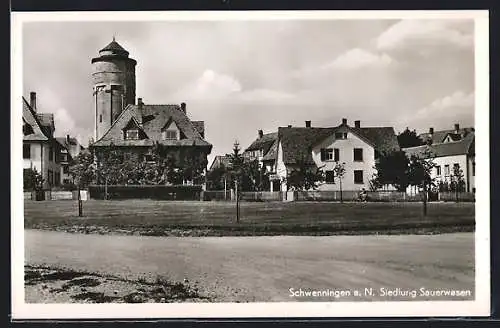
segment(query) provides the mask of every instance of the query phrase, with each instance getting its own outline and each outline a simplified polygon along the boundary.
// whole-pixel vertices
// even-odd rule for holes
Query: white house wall
[[[284,165],[283,157],[283,153],[281,141],[278,146],[278,151],[276,165],[276,173],[282,180],[281,187],[281,191],[287,191],[287,185],[284,179],[286,179],[287,175],[287,169],[285,163]]]
[[[373,147],[352,133],[348,132],[347,139],[340,139],[336,140],[334,135],[330,136],[312,149],[312,157],[317,166],[323,171],[333,170],[337,163],[332,160],[321,161],[321,148],[339,148],[339,163],[345,163],[345,174],[342,181],[342,190],[361,190],[362,188],[369,189],[369,182],[372,178],[375,171],[375,152]],[[339,180],[335,178],[335,184],[326,183],[319,186],[318,190],[340,190]],[[363,170],[363,184],[354,183],[354,170]],[[354,161],[354,148],[359,148],[363,150],[363,161]]]
[[[441,174],[442,175],[438,176],[435,169],[432,170],[431,177],[436,179],[438,181],[442,181],[451,182],[450,178],[453,174],[453,168],[454,164],[458,164],[462,170],[467,187],[467,181],[470,181],[472,173],[472,161],[467,159],[467,155],[463,154],[465,155],[460,155],[440,157],[434,158],[433,161],[437,166],[441,166]],[[444,170],[445,165],[449,165],[450,169],[450,173],[447,177],[445,174],[445,168]],[[470,190],[471,192],[473,187],[473,183],[471,183]],[[469,169],[467,165],[468,160],[469,162]]]

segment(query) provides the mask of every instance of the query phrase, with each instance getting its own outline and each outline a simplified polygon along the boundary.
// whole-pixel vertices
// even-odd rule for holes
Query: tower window
[[[100,114],[99,117],[99,122],[102,123],[102,114]]]

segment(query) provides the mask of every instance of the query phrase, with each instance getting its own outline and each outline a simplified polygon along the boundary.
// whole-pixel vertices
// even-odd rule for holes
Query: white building
[[[306,121],[306,127],[280,127],[277,134],[268,134],[270,139],[263,143],[265,147],[254,147],[256,142],[265,137],[259,132],[259,138],[248,148],[247,152],[263,149],[263,151],[256,154],[272,173],[271,178],[277,182],[271,184],[271,191],[275,190],[288,191],[287,178],[291,171],[297,168],[302,161],[311,169],[321,169],[325,174],[326,180],[320,183],[318,190],[340,190],[340,183],[333,170],[337,163],[343,163],[346,171],[342,181],[342,190],[358,191],[364,188],[369,190],[369,182],[375,172],[375,162],[379,153],[387,151],[396,151],[400,149],[393,127],[361,127],[360,121],[355,121],[355,127],[349,126],[345,118],[339,126],[326,128],[311,127],[311,121]]]
[[[56,139],[60,146],[59,161],[61,165],[61,170],[60,175],[62,184],[70,184],[74,181],[71,175],[70,176],[69,168],[72,162],[79,154],[83,149],[83,148],[80,144],[76,138],[70,137],[70,134],[65,137],[57,137]]]
[[[36,93],[31,91],[29,104],[23,96],[23,169],[26,170],[34,169],[41,174],[44,180],[44,188],[48,188],[59,185],[61,181],[61,166],[59,160],[60,145],[53,136],[55,130],[53,113],[37,113],[36,98]]]
[[[475,192],[475,135],[474,128],[467,128],[461,129],[458,123],[453,130],[434,131],[431,127],[428,133],[418,135],[426,144],[426,145],[404,149],[408,156],[415,155],[420,156],[431,157],[436,166],[432,171],[431,176],[439,184],[449,185],[453,180],[453,173],[455,167],[462,170],[465,187],[465,192]]]

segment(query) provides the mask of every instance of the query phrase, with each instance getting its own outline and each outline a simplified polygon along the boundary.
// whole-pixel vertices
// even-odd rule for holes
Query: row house
[[[84,148],[78,141],[76,138],[66,135],[66,137],[55,137],[60,146],[59,161],[61,167],[60,176],[62,185],[67,185],[73,183],[73,179],[70,173],[70,168],[72,161],[76,159],[76,158]]]
[[[380,153],[400,150],[399,145],[393,127],[361,127],[361,121],[355,121],[353,126],[349,126],[345,117],[339,126],[331,127],[311,127],[311,121],[305,121],[305,127],[279,127],[277,133],[268,134],[269,141],[259,143],[259,139],[264,138],[264,134],[259,133],[259,137],[245,152],[256,151],[257,157],[270,174],[271,184],[271,191],[278,190],[285,191],[289,189],[286,180],[291,171],[297,168],[302,161],[312,169],[319,169],[324,172],[325,180],[319,184],[318,190],[340,190],[340,184],[334,172],[334,168],[337,163],[343,163],[346,171],[342,181],[342,190],[359,190],[369,188],[369,182],[375,173],[375,162]]]
[[[44,180],[44,188],[61,185],[61,165],[59,157],[62,147],[54,137],[55,126],[53,113],[37,113],[36,98],[36,92],[30,92],[30,103],[23,97],[23,113],[22,117],[23,129],[23,169],[26,170],[34,169],[41,174]]]
[[[425,144],[421,146],[406,148],[404,150],[408,156],[415,155],[430,159],[434,162],[435,166],[431,173],[431,177],[434,178],[437,184],[442,183],[449,185],[454,179],[454,172],[458,169],[462,171],[466,192],[475,192],[475,129],[471,127],[463,128],[457,123],[453,129],[436,131],[431,127],[428,132],[419,135]]]

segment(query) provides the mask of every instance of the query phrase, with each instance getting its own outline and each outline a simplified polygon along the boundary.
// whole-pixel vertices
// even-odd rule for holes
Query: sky
[[[249,146],[261,128],[265,133],[277,131],[278,126],[305,126],[304,120],[311,120],[313,127],[337,126],[344,117],[353,125],[354,120],[360,120],[362,126],[393,126],[398,134],[407,127],[425,133],[431,126],[436,130],[453,128],[455,123],[465,126],[474,126],[474,26],[472,20],[373,20],[192,21],[136,22],[28,22],[23,25],[23,95],[28,100],[30,91],[36,91],[38,111],[55,113],[56,136],[75,135],[85,145],[93,134],[92,69],[90,60],[115,37],[136,61],[136,97],[142,97],[145,104],[170,104],[186,102],[188,116],[193,120],[205,120],[206,139],[214,145],[208,163],[217,155],[229,154],[236,139],[243,149]]]

